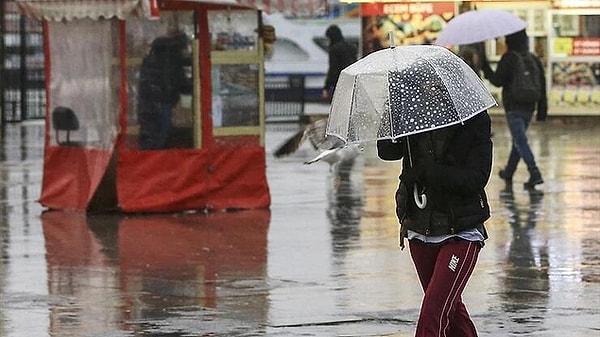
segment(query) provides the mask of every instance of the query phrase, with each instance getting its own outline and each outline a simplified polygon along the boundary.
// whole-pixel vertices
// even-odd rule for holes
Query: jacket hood
[[[523,51],[528,50],[529,42],[527,34],[525,30],[522,30],[505,36],[505,40],[507,47],[508,51]]]
[[[331,43],[332,44],[343,40],[344,39],[342,33],[340,29],[337,25],[333,25],[329,26],[325,33],[325,36],[330,39]]]

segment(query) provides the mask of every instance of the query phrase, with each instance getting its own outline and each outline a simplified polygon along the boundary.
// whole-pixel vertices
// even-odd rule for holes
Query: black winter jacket
[[[423,187],[428,200],[424,210],[417,207],[413,195],[413,182],[402,181],[407,172],[411,170],[408,158],[407,138],[405,137],[393,142],[389,140],[381,140],[377,142],[378,156],[384,160],[398,160],[404,158],[400,184],[396,196],[396,212],[402,227],[402,237],[406,236],[407,230],[411,230],[427,236],[454,234],[466,229],[483,228],[483,224],[490,216],[489,206],[484,188],[489,180],[492,164],[491,122],[488,113],[485,111],[463,123],[437,130],[408,137],[413,165],[413,176],[419,176],[416,180],[419,188]]]
[[[330,41],[329,52],[328,50],[329,65],[325,80],[324,89],[327,90],[332,90],[335,86],[342,70],[357,60],[357,50],[354,45],[345,40],[339,27],[332,25],[327,29],[326,34]]]

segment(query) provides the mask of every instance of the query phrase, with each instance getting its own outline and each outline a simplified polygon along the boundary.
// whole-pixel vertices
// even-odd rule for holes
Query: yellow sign
[[[562,56],[572,55],[573,51],[573,39],[571,38],[555,38],[553,42],[553,53],[556,55],[564,55]]]

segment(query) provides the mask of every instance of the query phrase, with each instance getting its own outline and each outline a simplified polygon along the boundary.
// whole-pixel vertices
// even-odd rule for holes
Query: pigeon
[[[336,137],[327,136],[325,132],[327,124],[327,119],[319,119],[312,123],[308,124],[305,128],[301,129],[279,146],[274,152],[274,157],[279,158],[289,155],[297,150],[304,142],[308,140],[314,149],[320,153],[317,156],[304,162],[304,164],[311,164],[319,161],[323,161],[330,164],[330,168],[339,162],[350,161],[357,157],[362,150],[362,147],[356,144],[347,144]]]

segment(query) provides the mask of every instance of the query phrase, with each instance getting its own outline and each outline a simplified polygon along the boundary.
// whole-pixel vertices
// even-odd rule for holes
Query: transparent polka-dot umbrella
[[[428,131],[460,123],[497,104],[482,81],[468,65],[445,47],[426,45],[392,47],[371,53],[343,70],[339,77],[330,109],[326,133],[340,138],[347,143],[355,143],[386,139],[392,139]]]

